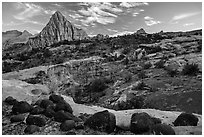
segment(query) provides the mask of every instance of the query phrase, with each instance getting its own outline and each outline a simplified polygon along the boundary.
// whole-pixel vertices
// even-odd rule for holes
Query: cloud
[[[80,13],[80,15],[84,16],[84,18],[79,20],[83,23],[82,24],[86,26],[93,25],[93,23],[97,23],[96,22],[104,25],[108,24],[115,23],[117,17],[119,16],[116,14],[122,12],[122,9],[117,8],[116,6],[110,3],[102,3],[98,2],[100,3],[80,3],[79,5],[83,6],[82,7],[78,12]]]
[[[140,6],[150,5],[146,2],[121,2],[120,5],[121,7],[130,8]]]
[[[179,20],[193,16],[197,15],[201,12],[195,12],[193,13],[186,13],[177,15],[172,18],[173,21]]]
[[[131,15],[136,16],[140,13],[136,12]]]
[[[155,24],[160,24],[161,22],[162,21],[158,21],[151,17],[147,16],[144,17],[146,25],[148,26],[157,25]]]
[[[185,27],[186,27],[194,25],[196,23],[187,23],[182,25],[184,26]]]
[[[118,32],[118,30],[116,30],[108,28],[107,30],[113,32]]]
[[[135,32],[129,31],[122,31],[124,32],[119,32],[112,35],[110,35],[110,37],[123,36],[121,35],[133,34]]]

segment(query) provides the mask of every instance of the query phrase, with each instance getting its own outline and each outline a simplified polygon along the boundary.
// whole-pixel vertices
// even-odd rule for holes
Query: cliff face
[[[56,43],[60,41],[67,40],[71,41],[74,40],[81,40],[87,38],[88,36],[85,31],[76,27],[72,24],[58,11],[54,13],[47,24],[43,29],[37,36],[30,38],[27,44],[28,44],[33,47],[42,47],[49,46],[54,43]]]

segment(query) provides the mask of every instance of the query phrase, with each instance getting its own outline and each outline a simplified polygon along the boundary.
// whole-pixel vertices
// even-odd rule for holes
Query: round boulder
[[[45,108],[47,108],[49,106],[54,106],[54,104],[51,100],[45,99],[43,99],[40,104],[40,107]]]
[[[155,135],[175,135],[175,131],[174,130],[170,125],[162,124],[155,124],[157,125],[153,125],[152,129],[152,133]]]
[[[45,126],[46,124],[46,120],[43,118],[39,116],[37,116],[29,115],[26,120],[26,123],[29,125],[35,125],[41,127]]]
[[[29,112],[34,108],[32,106],[25,101],[20,101],[22,102],[19,102],[13,105],[12,110],[12,111],[14,114],[21,113],[25,113]]]
[[[25,117],[21,114],[17,115],[15,115],[11,117],[10,122],[11,120],[11,123],[17,122],[21,122],[24,121]]]
[[[64,100],[64,98],[59,95],[53,94],[49,96],[49,100],[50,100],[55,103],[63,102]]]
[[[60,129],[63,131],[68,131],[74,128],[75,126],[75,121],[71,120],[67,120],[65,121],[60,125]]]
[[[54,117],[55,113],[55,112],[51,107],[47,107],[44,112],[43,114],[47,117],[50,118]]]
[[[85,125],[93,129],[101,131],[105,131],[105,132],[109,133],[113,132],[116,126],[116,120],[115,115],[106,110],[104,111],[98,112],[96,113],[86,120]]]
[[[19,102],[17,100],[10,96],[6,98],[5,101],[7,104],[12,105],[17,104]]]
[[[59,122],[63,122],[67,120],[73,120],[77,122],[77,121],[81,121],[82,120],[78,118],[71,114],[71,113],[63,111],[63,110],[56,112],[54,116],[55,121]]]
[[[71,107],[68,103],[64,101],[65,102],[60,102],[56,104],[55,109],[56,112],[62,110],[66,111],[72,114],[73,112],[72,108]]]
[[[144,113],[134,113],[131,118],[131,122],[130,129],[131,132],[137,134],[141,134],[147,132],[149,132],[151,127],[153,123],[152,119],[151,118],[147,113],[143,112]]]
[[[197,126],[198,122],[199,119],[194,115],[193,114],[185,113],[181,113],[174,122],[173,121],[174,126]]]
[[[24,133],[27,134],[32,134],[36,132],[39,132],[40,130],[40,128],[38,126],[34,125],[29,125],[24,129]]]
[[[37,106],[29,113],[35,115],[42,114],[44,111],[44,109],[38,106]]]

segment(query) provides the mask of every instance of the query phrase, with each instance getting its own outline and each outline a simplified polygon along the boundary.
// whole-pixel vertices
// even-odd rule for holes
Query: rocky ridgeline
[[[56,11],[52,16],[47,24],[43,29],[37,36],[29,38],[28,42],[26,43],[32,47],[44,47],[49,46],[60,41],[66,40],[70,41],[75,40],[81,40],[87,38],[88,36],[85,31],[76,27],[72,24],[58,11]]]
[[[20,123],[24,122],[27,126],[23,129],[24,133],[22,134],[34,134],[43,132],[48,125],[52,121],[59,123],[59,127],[60,131],[69,133],[75,129],[75,131],[80,130],[85,130],[86,128],[90,128],[97,131],[101,132],[105,132],[108,134],[115,133],[117,132],[116,121],[116,116],[112,113],[107,110],[101,111],[94,114],[90,116],[82,115],[78,117],[73,115],[73,111],[70,105],[59,95],[53,94],[49,96],[49,99],[42,99],[37,101],[33,104],[30,104],[25,101],[18,101],[11,96],[7,97],[4,101],[7,105],[12,105],[12,110],[10,113],[10,123]],[[175,132],[171,125],[166,124],[161,122],[159,118],[152,117],[148,114],[144,112],[139,113],[135,113],[131,115],[130,131],[134,134],[142,134],[171,135],[175,135]],[[195,115],[186,113],[181,113],[177,118],[172,124],[175,126],[197,126],[198,122],[198,118]],[[74,131],[70,133],[75,134]]]

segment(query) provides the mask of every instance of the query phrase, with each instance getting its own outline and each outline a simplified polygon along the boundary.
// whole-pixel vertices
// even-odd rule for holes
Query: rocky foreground
[[[45,85],[35,84],[30,84],[17,80],[2,80],[3,88],[3,116],[2,125],[3,134],[113,134],[170,134],[202,134],[202,115],[194,114],[193,115],[174,111],[162,111],[154,109],[136,109],[116,111],[114,110],[96,106],[89,106],[75,103],[72,98],[64,95],[60,96],[52,94],[48,96],[49,90]]]

